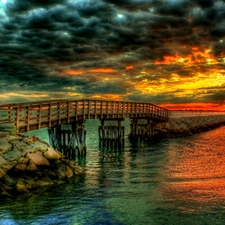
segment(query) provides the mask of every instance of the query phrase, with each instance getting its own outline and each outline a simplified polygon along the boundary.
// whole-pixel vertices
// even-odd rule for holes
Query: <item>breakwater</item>
[[[183,137],[192,135],[198,133],[211,130],[219,127],[225,125],[225,115],[212,115],[208,116],[194,116],[190,117],[172,118],[166,123],[164,123],[156,124],[155,129],[155,133],[159,136],[164,138]]]
[[[80,167],[76,165],[75,161],[70,160],[66,159],[64,155],[59,152],[55,150],[46,142],[36,137],[28,137],[20,135],[11,135],[6,132],[0,132],[0,196],[9,197],[16,194],[21,193],[25,193],[42,186],[48,186],[60,183],[82,172]]]

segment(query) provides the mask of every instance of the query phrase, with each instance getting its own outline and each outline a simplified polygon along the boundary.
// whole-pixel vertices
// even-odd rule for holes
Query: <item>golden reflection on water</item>
[[[168,162],[165,168],[165,175],[166,179],[163,183],[162,192],[165,200],[173,203],[174,202],[179,205],[183,205],[184,210],[191,210],[185,207],[186,204],[189,208],[191,204],[200,204],[205,206],[209,203],[212,207],[212,203],[217,205],[225,201],[225,136],[224,138],[225,127],[222,127],[216,130],[200,134],[189,138],[181,139],[176,139],[173,144],[170,144],[168,151]]]

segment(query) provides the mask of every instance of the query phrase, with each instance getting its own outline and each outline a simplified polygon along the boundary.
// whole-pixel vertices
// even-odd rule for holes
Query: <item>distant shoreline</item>
[[[219,127],[225,125],[225,115],[212,115],[208,116],[194,116],[190,117],[172,118],[166,123],[164,123],[156,124],[155,129],[157,136],[165,138],[182,137],[189,136],[194,134],[203,132],[211,130]]]

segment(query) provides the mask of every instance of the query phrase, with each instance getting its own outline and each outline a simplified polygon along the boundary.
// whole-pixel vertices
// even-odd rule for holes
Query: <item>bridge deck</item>
[[[85,100],[60,100],[46,101],[30,103],[16,104],[0,105],[0,122],[12,121],[16,127],[18,133],[25,132],[46,127],[50,127],[79,120],[86,119],[113,119],[136,118],[148,118],[155,122],[161,122],[168,121],[169,115],[169,111],[165,109],[150,103],[128,102],[115,101],[93,100],[83,99]]]

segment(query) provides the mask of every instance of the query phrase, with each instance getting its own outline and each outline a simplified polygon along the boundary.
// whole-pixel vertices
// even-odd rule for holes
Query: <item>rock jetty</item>
[[[203,116],[175,118],[171,118],[167,123],[162,123],[156,124],[155,129],[155,133],[160,137],[166,138],[181,137],[189,136],[198,133],[211,130],[219,127],[225,125],[225,115],[213,115],[209,116]]]
[[[59,152],[55,150],[46,142],[36,137],[30,137],[19,135],[12,135],[6,132],[0,132],[0,197],[10,197],[19,193],[25,193],[42,186],[58,184],[59,183],[74,176],[76,174],[82,173],[82,169],[76,165],[75,161],[68,160]]]

